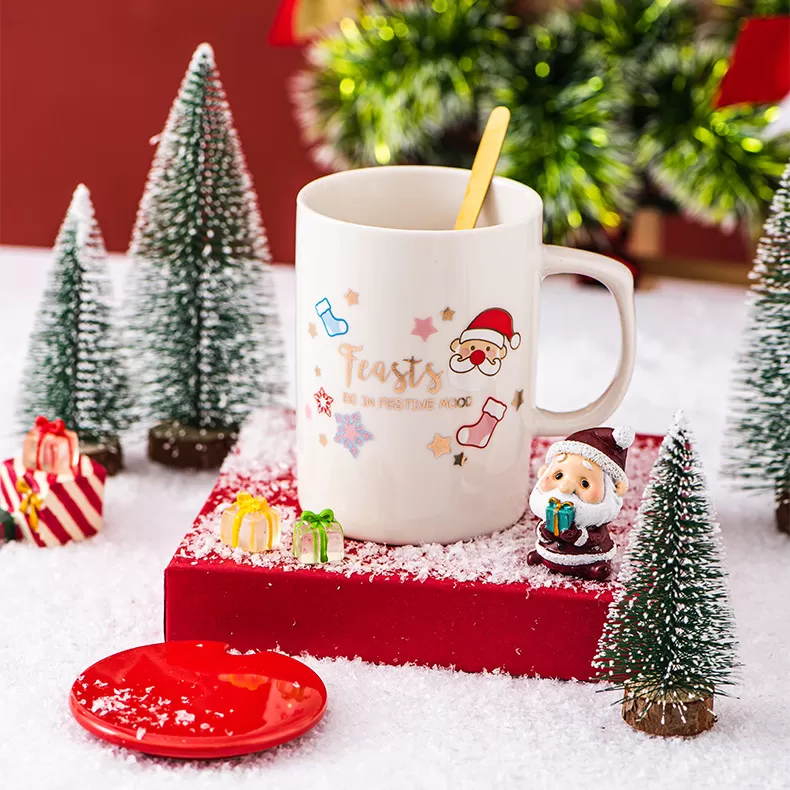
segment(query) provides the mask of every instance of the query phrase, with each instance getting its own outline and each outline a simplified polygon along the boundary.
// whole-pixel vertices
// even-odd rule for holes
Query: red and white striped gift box
[[[103,467],[86,456],[81,456],[76,474],[67,473],[58,475],[27,469],[19,458],[6,460],[0,467],[0,494],[5,502],[6,509],[14,515],[17,527],[17,537],[34,543],[40,547],[55,546],[92,537],[102,529],[103,496],[106,472]]]

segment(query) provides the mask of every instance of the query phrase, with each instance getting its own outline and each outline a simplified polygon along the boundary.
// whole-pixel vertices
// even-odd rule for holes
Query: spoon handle
[[[486,124],[474,161],[464,197],[455,224],[455,230],[464,230],[474,228],[492,180],[506,134],[510,118],[510,111],[504,105],[493,108]]]

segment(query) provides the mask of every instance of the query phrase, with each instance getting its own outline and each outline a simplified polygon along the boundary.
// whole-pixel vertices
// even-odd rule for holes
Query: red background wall
[[[320,174],[311,164],[301,142],[288,94],[289,77],[303,64],[300,49],[270,47],[265,40],[277,7],[277,0],[2,0],[0,31],[0,243],[51,246],[75,185],[82,181],[90,188],[109,250],[125,251],[154,150],[148,140],[161,130],[194,48],[203,41],[211,42],[259,197],[275,261],[293,261],[294,199],[300,186]]]

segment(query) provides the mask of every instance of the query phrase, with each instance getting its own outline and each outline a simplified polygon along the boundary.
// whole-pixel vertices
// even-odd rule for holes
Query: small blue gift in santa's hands
[[[546,529],[557,536],[571,528],[575,517],[575,510],[574,505],[570,502],[562,502],[556,498],[550,498],[546,510]]]

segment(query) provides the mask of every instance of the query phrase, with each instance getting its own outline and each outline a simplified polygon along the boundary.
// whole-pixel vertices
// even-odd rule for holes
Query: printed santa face
[[[461,374],[476,370],[487,376],[493,376],[498,373],[509,348],[516,349],[520,344],[520,335],[514,331],[512,317],[510,313],[500,308],[488,308],[475,317],[460,336],[452,341],[450,348],[454,352],[448,363],[451,370]]]

